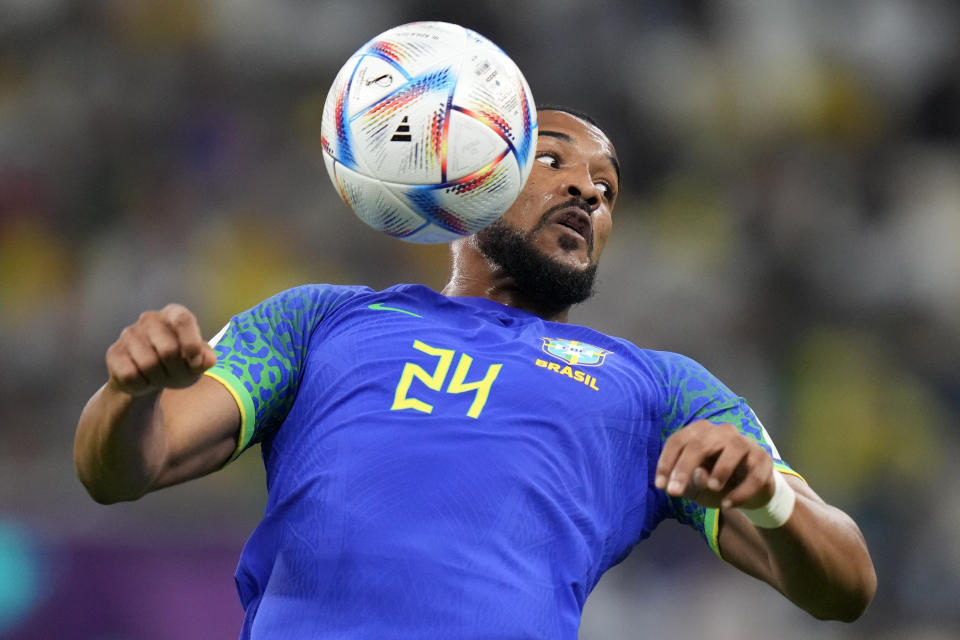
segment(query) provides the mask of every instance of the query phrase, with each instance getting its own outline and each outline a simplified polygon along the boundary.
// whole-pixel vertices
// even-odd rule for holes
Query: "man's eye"
[[[536,156],[536,161],[546,165],[552,168],[556,168],[560,165],[558,159],[555,155],[546,153],[541,153]]]
[[[612,192],[611,187],[607,184],[603,182],[598,182],[600,183],[595,183],[598,190],[602,193],[604,197],[609,199]]]

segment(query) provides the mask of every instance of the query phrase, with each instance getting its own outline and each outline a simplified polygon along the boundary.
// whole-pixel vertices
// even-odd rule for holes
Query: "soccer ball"
[[[321,140],[326,168],[339,195],[365,223],[396,238],[417,243],[442,243],[479,231],[500,217],[512,204],[528,178],[534,160],[537,126],[536,108],[528,85],[519,68],[501,49],[476,32],[457,25],[440,22],[418,22],[395,27],[366,42],[341,68],[326,98],[321,125]]]

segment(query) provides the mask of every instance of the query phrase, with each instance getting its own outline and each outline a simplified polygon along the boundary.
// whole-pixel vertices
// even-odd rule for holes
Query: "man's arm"
[[[181,305],[169,305],[162,310],[143,313],[136,323],[124,329],[119,338],[107,351],[106,357],[109,379],[91,398],[82,412],[75,435],[74,458],[78,476],[95,501],[105,503],[136,499],[148,492],[207,474],[221,467],[233,452],[240,426],[240,412],[231,394],[218,382],[202,374],[216,362],[215,354],[202,338],[196,318]]]
[[[674,497],[684,496],[703,506],[721,509],[719,544],[724,558],[739,569],[770,584],[799,606],[818,618],[851,621],[863,614],[876,591],[876,575],[862,534],[851,518],[838,509],[827,504],[798,478],[786,476],[786,481],[796,494],[795,504],[786,522],[774,528],[761,528],[754,525],[738,508],[755,509],[767,505],[773,496],[777,485],[771,457],[763,448],[728,424],[717,425],[701,420],[684,427],[667,439],[657,467],[655,485]]]

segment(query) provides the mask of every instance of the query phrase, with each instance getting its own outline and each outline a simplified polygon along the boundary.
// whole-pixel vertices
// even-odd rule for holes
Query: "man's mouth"
[[[592,244],[592,221],[590,215],[580,208],[576,206],[571,206],[562,209],[552,216],[551,222],[568,228],[583,238],[589,248]]]

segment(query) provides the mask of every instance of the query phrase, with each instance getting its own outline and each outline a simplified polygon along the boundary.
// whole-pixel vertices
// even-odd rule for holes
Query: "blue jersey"
[[[362,287],[311,285],[286,291],[233,318],[214,344],[219,363],[207,373],[225,384],[241,407],[242,427],[236,454],[260,442],[267,476],[268,498],[265,515],[243,550],[235,578],[245,613],[242,637],[278,640],[306,638],[576,638],[584,601],[602,575],[667,517],[692,525],[716,552],[718,513],[683,499],[673,499],[654,487],[652,475],[667,436],[696,419],[731,423],[770,451],[778,468],[788,470],[750,408],[700,365],[681,355],[645,350],[581,326],[553,322],[484,298],[448,298],[419,285],[400,285],[378,292]]]

